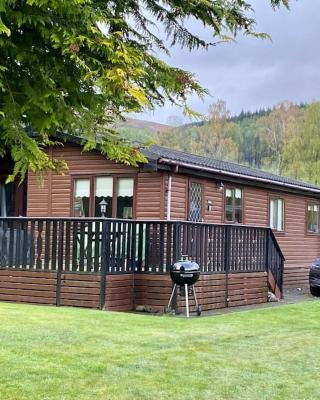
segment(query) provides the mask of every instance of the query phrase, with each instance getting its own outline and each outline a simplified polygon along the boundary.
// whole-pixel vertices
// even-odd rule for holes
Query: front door
[[[0,176],[0,217],[6,217],[21,216],[25,215],[26,211],[26,187],[25,183],[20,184],[16,182],[5,184],[6,176]]]

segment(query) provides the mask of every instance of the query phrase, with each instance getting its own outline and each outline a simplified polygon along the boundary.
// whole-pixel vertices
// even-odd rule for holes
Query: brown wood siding
[[[280,192],[268,192],[267,190],[245,187],[245,206],[246,224],[268,226],[269,223],[268,218],[269,198],[278,196],[284,200],[284,232],[274,232],[280,246],[286,259],[284,274],[284,284],[285,288],[294,287],[304,287],[308,286],[308,270],[311,263],[316,257],[320,255],[320,234],[306,234],[306,207],[307,197],[299,196],[291,194],[284,194]]]
[[[203,217],[205,222],[216,223],[223,223],[224,197],[223,190],[219,190],[217,187],[217,182],[213,180],[204,180],[204,204]],[[213,205],[213,210],[211,211],[208,210],[208,200],[212,201]]]
[[[52,149],[52,157],[65,160],[68,165],[68,171],[63,175],[57,175],[50,172],[44,177],[41,187],[35,175],[29,170],[28,190],[27,215],[31,217],[44,217],[48,216],[57,217],[69,217],[71,213],[72,176],[104,174],[137,174],[136,189],[136,217],[142,219],[158,219],[163,218],[163,181],[162,174],[142,172],[138,174],[138,169],[113,162],[107,159],[99,153],[95,151],[89,152],[81,152],[81,147],[74,145],[68,144],[63,147]]]
[[[184,175],[172,174],[171,193],[171,220],[186,220],[187,216],[187,202],[188,192],[187,187],[188,181],[188,177]],[[165,199],[164,203],[165,207],[164,216],[167,220],[167,212],[168,190],[168,176],[166,174],[164,188],[165,186]]]
[[[136,219],[164,219],[164,184],[163,175],[159,173],[150,173],[142,172],[138,174],[136,193]]]

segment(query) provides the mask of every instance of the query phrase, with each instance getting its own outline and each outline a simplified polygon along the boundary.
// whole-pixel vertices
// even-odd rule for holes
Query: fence
[[[57,272],[57,286],[59,290],[61,274],[72,273],[97,274],[103,276],[115,274],[144,273],[164,274],[168,272],[171,265],[184,254],[198,262],[203,274],[213,274],[245,272],[271,272],[278,288],[282,292],[283,270],[283,255],[272,232],[269,228],[238,225],[209,224],[174,221],[141,221],[137,220],[56,218],[26,218],[0,218],[0,268],[21,270]],[[100,303],[102,305],[105,291],[105,279],[101,279]]]

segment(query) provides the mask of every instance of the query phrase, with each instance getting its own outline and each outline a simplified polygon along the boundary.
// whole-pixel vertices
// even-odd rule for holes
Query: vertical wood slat
[[[12,268],[14,264],[14,231],[15,225],[14,221],[10,221],[9,222],[10,231],[9,236],[9,257],[8,264],[9,268]],[[10,224],[10,222],[11,222],[13,223]]]
[[[29,255],[30,253],[29,267],[30,269],[34,269],[35,255],[35,242],[34,238],[35,232],[35,222],[33,219],[30,224],[30,240]]]
[[[21,264],[20,256],[21,254],[20,248],[21,242],[20,244],[21,238],[21,224],[22,220],[17,222],[16,234],[15,251],[15,260],[14,262],[15,268],[20,268]]]
[[[48,270],[49,268],[50,259],[50,255],[51,235],[51,221],[47,220],[44,225],[45,227],[45,240],[44,259],[44,269]],[[38,227],[38,235],[39,233],[39,226],[40,222],[39,220]]]
[[[100,227],[101,225],[99,221],[96,221],[92,224],[94,224],[94,241],[93,239],[94,245],[94,261],[93,268],[94,272],[98,272],[99,271],[100,259],[100,235],[101,235],[100,231]],[[110,231],[108,231],[106,239],[106,246],[110,246]],[[109,266],[109,261],[108,264]]]
[[[131,223],[132,227],[132,236],[131,255],[131,267],[132,271],[136,271],[137,267],[137,251],[136,247],[137,241],[137,224],[135,223]]]
[[[4,221],[0,221],[0,229],[2,229],[2,239],[0,245],[0,265],[1,267],[5,267],[7,263],[8,256],[9,256],[8,252],[7,235],[7,223]]]
[[[165,236],[164,225],[165,224],[161,223],[159,225],[159,242],[160,240],[159,246],[159,250],[160,254],[159,259],[159,272],[166,272],[166,269],[164,265],[164,260],[165,254],[164,256],[165,246]]]
[[[71,223],[70,221],[66,221],[65,226],[65,255],[64,270],[66,271],[70,271],[71,269],[70,263],[71,247]]]
[[[140,273],[142,270],[143,262],[142,258],[143,248],[143,236],[144,225],[143,223],[139,223],[137,226],[139,227],[138,238],[138,254],[137,269]]]
[[[28,238],[29,240],[28,233],[28,223],[27,221],[23,221],[21,225],[22,229],[22,247],[21,245],[22,251],[22,268],[25,269],[26,269],[28,262],[28,257],[30,246],[28,246]]]
[[[94,269],[92,263],[92,257],[93,237],[93,224],[90,220],[87,224],[87,237],[86,254],[86,271],[89,272],[93,271]]]
[[[71,261],[72,267],[72,271],[77,271],[78,267],[78,223],[77,221],[73,221],[72,226],[72,263]]]
[[[131,254],[132,234],[132,223],[126,223],[126,245],[124,261],[125,265],[124,264],[125,270],[126,271],[132,271]]]
[[[43,245],[42,237],[43,225],[43,221],[39,221],[38,223],[38,227],[37,236],[38,234],[37,241],[37,249],[36,264],[36,268],[38,269],[42,269],[42,262],[41,258],[42,254],[42,243]]]
[[[58,224],[58,261],[57,265],[56,284],[56,305],[60,307],[61,295],[61,280],[63,267],[64,257],[64,221],[60,220]]]
[[[78,232],[77,239],[79,243],[79,271],[84,271],[85,245],[85,232],[86,226],[85,222],[81,221],[80,222],[80,229]]]
[[[51,268],[52,270],[56,270],[57,268],[57,243],[58,245],[57,237],[57,233],[58,225],[56,220],[54,220],[52,224],[52,243],[51,241],[52,246],[51,257],[52,255],[51,262]]]

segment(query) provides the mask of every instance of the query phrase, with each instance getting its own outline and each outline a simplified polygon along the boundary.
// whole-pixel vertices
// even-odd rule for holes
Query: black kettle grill
[[[187,256],[182,256],[182,259],[173,264],[170,268],[170,275],[172,280],[174,284],[173,288],[168,305],[168,309],[169,311],[177,286],[181,287],[180,288],[180,294],[185,296],[186,302],[186,314],[189,318],[189,294],[194,296],[197,309],[197,314],[201,316],[201,307],[197,301],[195,288],[195,284],[198,280],[200,276],[200,267],[195,261],[189,260]]]

